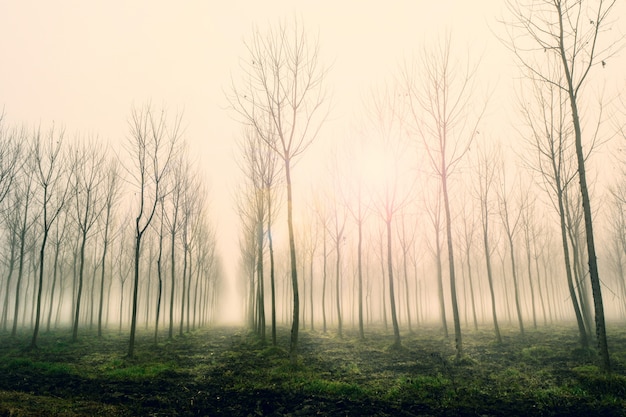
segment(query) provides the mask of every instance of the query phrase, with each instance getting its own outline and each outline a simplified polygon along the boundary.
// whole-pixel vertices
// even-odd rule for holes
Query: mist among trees
[[[10,106],[0,116],[0,338],[7,341],[7,374],[31,365],[71,379],[90,371],[89,385],[103,374],[112,380],[157,381],[161,390],[190,381],[181,404],[137,402],[133,412],[140,414],[160,409],[237,415],[246,411],[282,415],[317,396],[317,412],[426,412],[483,410],[485,415],[520,406],[519,413],[557,413],[560,400],[571,413],[603,410],[610,414],[626,405],[619,395],[626,386],[624,351],[626,308],[626,170],[623,148],[626,131],[626,97],[623,91],[604,91],[605,69],[625,49],[617,28],[616,1],[507,0],[494,35],[510,54],[501,58],[516,68],[515,93],[505,99],[512,110],[505,121],[493,107],[504,106],[481,56],[473,54],[451,28],[413,45],[388,74],[372,81],[340,130],[333,94],[332,68],[318,29],[307,26],[306,17],[277,20],[253,26],[243,37],[242,56],[223,84],[222,111],[238,125],[232,140],[237,178],[207,178],[187,130],[187,114],[149,101],[128,106],[125,137],[117,142],[58,123],[29,126],[10,119]],[[230,200],[238,223],[224,228],[212,206],[220,199]],[[82,357],[59,371],[40,364],[58,360],[54,343]],[[232,183],[231,195],[215,195],[210,184],[219,181]],[[236,312],[244,321],[224,328],[225,311]],[[89,357],[95,348],[118,356],[108,361]],[[106,391],[114,403],[125,394],[112,387]],[[227,239],[237,240],[235,254],[223,250]],[[140,375],[119,376],[119,369]]]

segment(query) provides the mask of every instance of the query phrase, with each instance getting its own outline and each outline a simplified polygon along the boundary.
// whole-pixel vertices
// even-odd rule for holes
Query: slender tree
[[[246,44],[248,54],[242,69],[247,78],[240,87],[233,83],[230,101],[233,108],[246,124],[251,125],[263,141],[277,154],[284,164],[284,171],[287,193],[287,219],[289,242],[293,309],[290,348],[291,361],[296,364],[299,332],[299,299],[296,251],[293,223],[293,207],[292,174],[293,163],[308,149],[318,134],[326,115],[325,106],[326,98],[323,86],[326,70],[320,67],[318,62],[319,52],[317,39],[311,42],[305,30],[297,24],[291,25],[282,23],[263,34],[256,30],[250,43]]]
[[[181,118],[177,117],[172,121],[168,121],[164,110],[156,115],[151,105],[147,104],[141,109],[133,108],[129,122],[130,134],[127,144],[127,148],[133,164],[127,170],[136,189],[136,203],[134,223],[134,271],[130,335],[128,353],[128,357],[134,357],[135,337],[137,318],[141,245],[143,236],[153,220],[160,199],[164,194],[163,184],[177,149],[178,144],[181,139]]]
[[[93,229],[106,206],[102,204],[101,191],[101,185],[105,179],[103,167],[105,155],[95,141],[91,143],[82,143],[76,144],[70,155],[71,161],[71,166],[72,210],[71,210],[75,223],[78,228],[80,243],[78,285],[72,331],[72,341],[77,341],[81,309],[81,298],[83,290],[86,258],[85,252],[88,238],[92,235]]]
[[[458,165],[468,151],[478,131],[478,127],[486,106],[477,106],[473,103],[474,88],[477,66],[455,61],[452,57],[451,35],[447,35],[436,48],[423,54],[421,61],[423,70],[418,73],[419,79],[407,71],[405,78],[414,125],[423,144],[435,174],[440,178],[445,219],[451,302],[453,315],[457,359],[461,357],[463,349],[461,328],[456,286],[456,277],[450,201],[450,179]],[[420,87],[418,80],[424,82]]]
[[[69,188],[69,176],[64,172],[67,168],[62,150],[64,131],[56,132],[52,127],[44,138],[39,129],[34,132],[31,154],[33,166],[29,168],[35,173],[34,181],[38,191],[39,202],[41,209],[40,225],[42,234],[39,255],[39,264],[38,269],[39,275],[36,300],[35,304],[36,308],[34,328],[30,348],[36,349],[41,317],[42,291],[44,282],[45,252],[50,229],[60,214],[66,202]]]
[[[583,349],[588,349],[589,342],[581,308],[576,292],[571,261],[570,246],[568,242],[568,221],[566,211],[566,191],[576,176],[574,166],[574,153],[571,142],[572,128],[567,122],[567,97],[564,91],[553,84],[534,81],[530,90],[530,96],[523,96],[520,100],[520,107],[530,134],[524,135],[531,150],[526,165],[540,174],[542,179],[540,185],[549,196],[552,204],[559,217],[559,227],[566,279],[570,298],[578,326],[580,344]]]
[[[607,341],[601,285],[598,269],[591,206],[585,161],[586,154],[583,148],[583,132],[581,106],[583,99],[582,90],[588,83],[593,69],[607,64],[616,50],[617,43],[602,44],[601,37],[609,30],[611,15],[618,0],[535,0],[528,2],[508,0],[507,4],[513,20],[507,26],[510,32],[510,39],[507,43],[523,67],[532,74],[531,77],[556,86],[567,94],[571,112],[571,124],[573,128],[579,184],[583,208],[590,282],[594,300],[596,336],[603,370],[610,373],[611,365]],[[558,65],[560,69],[558,77],[554,78],[554,72],[541,63],[548,61]]]
[[[493,205],[493,201],[494,183],[497,178],[497,173],[496,166],[500,156],[498,147],[490,150],[479,147],[477,159],[477,167],[478,173],[474,191],[475,197],[479,201],[480,211],[480,217],[482,229],[482,237],[487,276],[489,286],[492,317],[496,339],[497,343],[502,344],[502,339],[498,322],[492,263],[491,258],[494,249],[491,244],[491,239],[490,226],[492,225],[491,216],[494,210]]]
[[[115,206],[119,199],[120,195],[120,179],[119,162],[115,159],[109,159],[108,166],[105,174],[104,191],[104,213],[100,218],[102,223],[100,229],[102,240],[101,271],[98,310],[98,337],[102,337],[102,331],[104,303],[104,287],[106,272],[106,264],[109,247],[111,241],[114,237],[111,232],[113,221],[115,214]]]
[[[523,319],[521,304],[521,300],[515,253],[515,238],[520,227],[521,216],[523,212],[523,207],[518,208],[515,213],[511,208],[512,191],[507,188],[506,179],[506,173],[502,167],[500,179],[500,187],[496,189],[498,198],[499,212],[504,230],[506,234],[509,251],[513,284],[515,304],[519,328],[522,335],[525,333]]]

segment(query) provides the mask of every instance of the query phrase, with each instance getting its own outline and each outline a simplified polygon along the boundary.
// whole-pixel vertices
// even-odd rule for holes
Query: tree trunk
[[[43,234],[43,238],[41,247],[40,251],[39,264],[39,276],[37,293],[36,308],[36,312],[33,335],[30,346],[31,349],[35,349],[37,346],[36,344],[40,325],[41,307],[42,292],[43,282],[44,264],[45,248],[48,236],[48,229],[44,227]],[[46,215],[44,210],[44,223],[46,220]]]
[[[257,263],[256,267],[257,271],[258,299],[257,298],[258,308],[258,325],[262,343],[266,343],[265,321],[264,290],[264,279],[263,244],[263,217],[262,213],[258,213],[257,240]]]
[[[271,297],[271,311],[272,345],[276,347],[276,305],[275,282],[275,267],[273,246],[272,229],[271,230],[272,222],[271,194],[268,190],[268,197],[267,201],[268,209],[268,216],[267,225],[268,241],[270,260],[270,275]]]
[[[397,348],[401,347],[401,343],[398,320],[396,313],[396,309],[394,291],[392,256],[392,245],[391,222],[391,216],[388,216],[386,220],[387,234],[387,258],[389,289],[389,294],[391,313],[394,335],[394,342],[393,346]]]
[[[81,238],[80,256],[79,263],[78,286],[77,294],[76,299],[75,311],[72,335],[72,341],[75,342],[77,341],[78,329],[80,314],[81,300],[84,278],[85,251],[86,241],[86,231],[83,231]]]
[[[447,185],[447,175],[445,157],[445,153],[442,151],[442,172],[441,176],[442,182],[442,187],[446,220],[446,228],[448,255],[449,264],[451,299],[452,303],[453,317],[455,332],[455,336],[456,358],[459,359],[463,352],[461,327],[456,288],[456,283],[454,259],[454,250],[452,239],[452,229],[450,208]]]
[[[327,330],[326,310],[325,299],[326,294],[327,272],[327,254],[326,227],[323,227],[323,275],[322,298],[322,305],[323,327],[323,333],[326,334]]]
[[[341,234],[337,234],[336,237],[336,298],[336,302],[338,325],[338,335],[341,339],[342,335],[342,325],[341,302],[340,279],[340,270],[341,254],[340,250],[341,238]]]
[[[484,212],[483,236],[483,240],[485,252],[485,257],[489,287],[491,299],[492,318],[494,325],[494,329],[496,337],[497,343],[501,345],[502,341],[497,318],[496,300],[493,282],[493,278],[491,260],[491,251],[489,246],[488,231],[488,220],[487,216]]]
[[[358,310],[359,332],[359,336],[362,341],[364,338],[363,307],[363,293],[362,252],[362,221],[359,217],[358,225],[358,244],[357,248],[358,254],[357,253],[358,271]],[[360,217],[360,206],[359,207],[359,215]],[[360,205],[360,199],[358,204]]]
[[[134,355],[135,335],[137,314],[138,296],[139,278],[140,248],[142,235],[139,231],[139,218],[136,219],[136,228],[137,232],[135,242],[135,253],[133,291],[132,298],[131,323],[129,347],[127,356],[131,359]]]
[[[592,213],[586,177],[585,158],[582,143],[582,134],[576,94],[572,78],[572,69],[568,64],[564,42],[563,27],[563,14],[559,3],[558,7],[559,15],[559,27],[560,31],[559,42],[560,54],[565,72],[572,114],[575,136],[575,144],[578,166],[579,181],[584,215],[590,278],[595,310],[596,337],[602,362],[602,367],[605,372],[610,372],[611,368],[606,331],[603,302],[595,248],[592,218]]]
[[[289,352],[292,365],[296,366],[297,362],[299,327],[299,299],[296,254],[295,241],[293,226],[293,209],[292,188],[290,168],[290,160],[285,157],[285,174],[287,185],[287,195],[288,211],[287,215],[290,253],[291,278],[293,294],[293,315],[290,342],[290,348]]]
[[[440,317],[442,324],[444,335],[447,340],[449,336],[447,325],[445,306],[444,294],[443,279],[442,270],[441,251],[441,247],[439,231],[437,226],[436,235],[436,268],[437,274],[438,296],[440,311]]]
[[[518,283],[516,266],[515,261],[513,237],[509,231],[508,238],[510,250],[511,267],[512,271],[512,276],[514,287],[514,296],[519,327],[522,335],[524,335],[524,327],[521,307],[521,303],[519,293],[519,287]]]

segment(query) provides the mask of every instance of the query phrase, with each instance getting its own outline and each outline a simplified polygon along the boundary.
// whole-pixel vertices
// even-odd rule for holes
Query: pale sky
[[[235,141],[240,129],[227,110],[224,92],[229,90],[231,76],[239,78],[238,58],[246,56],[243,41],[249,39],[254,24],[262,29],[282,19],[299,18],[312,33],[319,32],[322,62],[329,67],[328,87],[333,99],[333,111],[319,141],[337,140],[349,130],[362,110],[361,99],[372,86],[392,79],[403,59],[414,55],[449,30],[457,47],[467,46],[470,57],[481,58],[481,77],[494,92],[489,108],[489,117],[499,121],[492,126],[494,131],[507,129],[502,124],[515,104],[512,94],[516,67],[513,58],[491,33],[503,29],[497,19],[503,16],[503,0],[480,0],[314,1],[118,1],[0,1],[0,103],[8,122],[47,126],[53,123],[65,126],[67,134],[96,134],[104,141],[118,143],[128,135],[127,120],[132,106],[151,100],[154,105],[167,107],[172,114],[184,110],[185,135],[191,146],[192,154],[200,160],[210,183],[214,222],[219,222],[218,234],[225,258],[234,261],[226,267],[232,275],[238,255],[236,251],[237,217],[234,213],[231,192],[238,170],[235,161]],[[607,67],[624,80],[625,59],[621,57]],[[303,158],[316,159],[313,152]]]

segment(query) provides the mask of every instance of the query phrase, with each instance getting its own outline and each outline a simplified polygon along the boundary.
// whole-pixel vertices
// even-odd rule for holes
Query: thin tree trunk
[[[41,246],[39,260],[39,276],[37,292],[36,311],[35,322],[34,327],[33,334],[30,346],[31,349],[35,349],[37,346],[37,339],[39,331],[41,312],[41,305],[43,282],[44,262],[45,252],[45,248],[48,236],[48,229],[44,227],[42,244]],[[44,223],[46,220],[46,215],[44,210]]]
[[[323,275],[322,298],[322,305],[323,327],[323,333],[326,334],[327,330],[326,308],[325,299],[326,294],[327,272],[327,252],[326,227],[323,227]]]
[[[561,57],[566,76],[575,135],[575,145],[578,165],[579,183],[581,192],[587,244],[587,251],[591,284],[595,310],[596,337],[604,371],[610,372],[611,365],[606,334],[606,329],[600,279],[597,264],[597,259],[595,247],[590,198],[587,184],[585,164],[585,156],[582,144],[582,133],[575,89],[572,78],[573,69],[569,67],[564,43],[563,26],[563,15],[560,3],[558,3],[559,27],[559,44]]]
[[[293,294],[293,315],[290,342],[290,357],[292,365],[296,365],[297,361],[299,326],[299,298],[297,272],[296,252],[293,225],[293,208],[292,189],[290,167],[290,160],[285,157],[285,174],[287,185],[287,193],[288,213],[287,213],[291,271],[291,278]]]
[[[361,340],[364,340],[363,306],[363,288],[362,255],[362,223],[360,209],[360,198],[359,201],[359,210],[358,233],[358,244],[357,248],[358,254],[357,253],[358,269],[358,310],[359,332],[359,336]]]
[[[77,294],[76,299],[75,311],[72,335],[72,341],[75,342],[77,341],[78,333],[78,328],[80,315],[81,299],[83,286],[84,276],[85,253],[86,239],[86,231],[83,231],[82,234],[79,263],[78,286]]]
[[[485,217],[483,227],[483,238],[485,253],[485,257],[487,272],[488,281],[491,299],[492,320],[493,320],[496,339],[498,344],[502,344],[502,340],[499,328],[497,317],[496,300],[493,282],[493,278],[491,260],[491,251],[489,246],[488,235],[488,220],[486,215]]]
[[[270,275],[271,297],[271,309],[272,343],[273,347],[277,345],[276,336],[276,311],[275,276],[275,266],[273,244],[272,231],[271,227],[272,223],[272,215],[271,196],[269,192],[267,201],[268,211],[267,227],[269,252],[270,258]]]
[[[452,223],[447,185],[447,175],[445,157],[445,153],[442,151],[442,174],[441,174],[444,205],[446,220],[446,230],[448,254],[449,266],[451,298],[452,303],[453,317],[455,332],[455,336],[456,358],[459,359],[463,353],[463,349],[461,327],[458,303],[457,299],[455,270],[454,259],[454,248],[452,238]]]
[[[342,325],[341,302],[340,279],[340,270],[341,254],[340,249],[341,239],[341,235],[337,233],[336,240],[336,275],[336,304],[338,324],[338,335],[341,339],[342,335]]]
[[[387,250],[389,291],[389,295],[391,312],[392,321],[394,333],[394,342],[393,346],[397,348],[401,347],[401,343],[398,320],[396,313],[396,309],[394,291],[393,271],[392,258],[392,246],[391,223],[391,219],[388,217],[386,221],[387,233]]]

